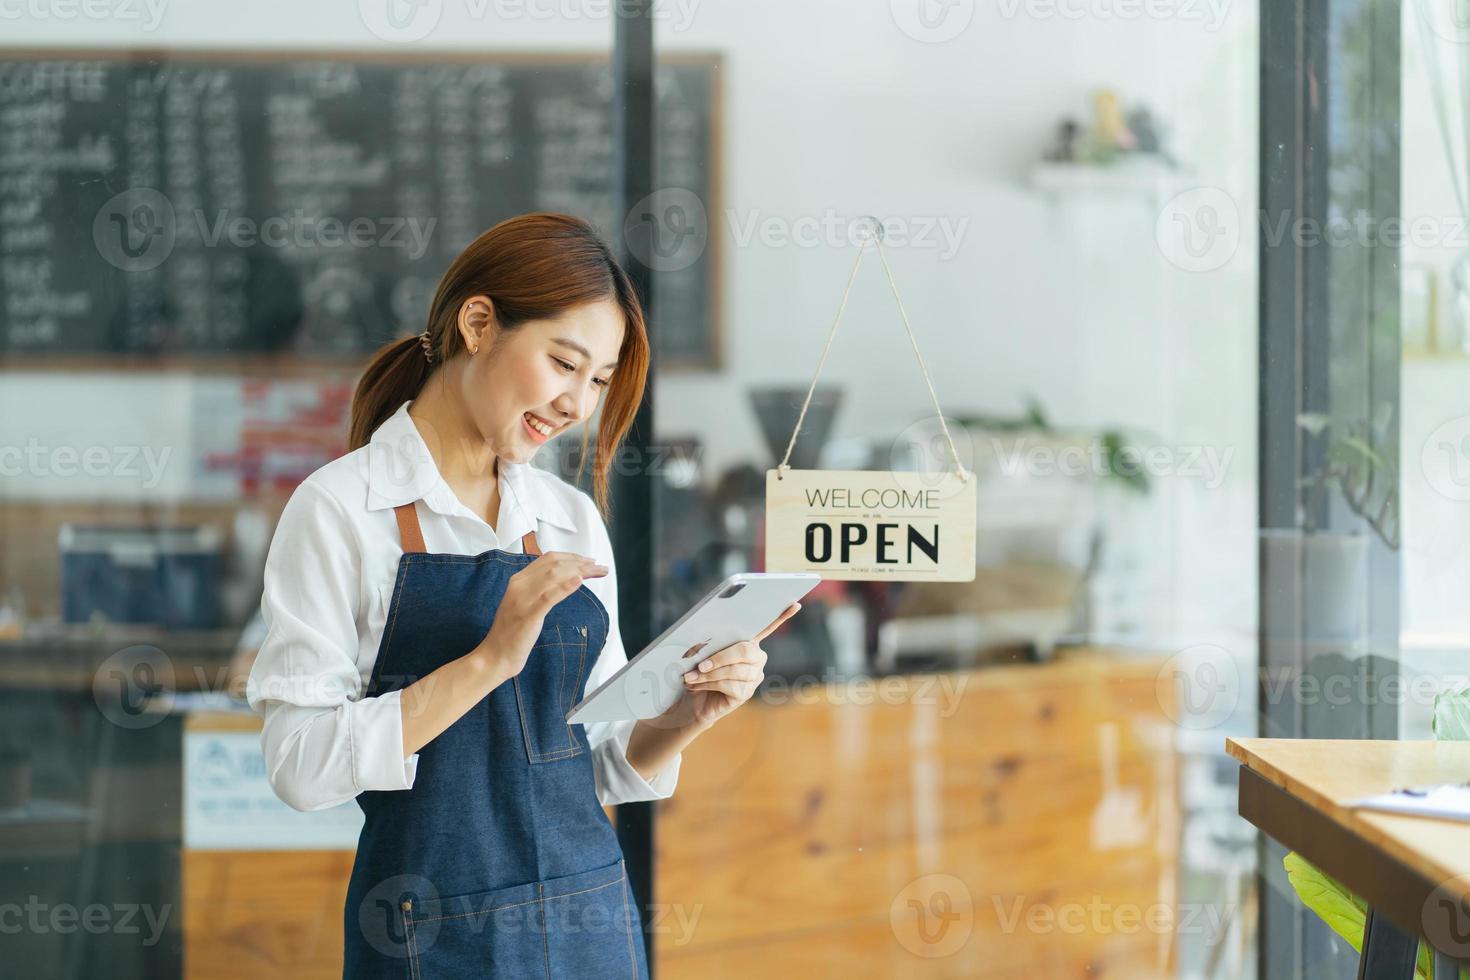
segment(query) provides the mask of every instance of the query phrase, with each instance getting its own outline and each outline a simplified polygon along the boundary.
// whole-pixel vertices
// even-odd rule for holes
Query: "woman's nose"
[[[563,393],[552,405],[559,412],[566,423],[573,424],[581,421],[586,417],[587,409],[583,399],[572,393]]]

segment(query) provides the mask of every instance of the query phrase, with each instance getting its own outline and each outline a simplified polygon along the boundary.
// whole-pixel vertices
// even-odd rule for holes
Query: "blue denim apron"
[[[580,698],[610,625],[605,608],[585,585],[551,609],[524,668],[421,749],[413,788],[402,791],[365,791],[356,798],[365,816],[344,908],[346,980],[383,977],[434,980],[466,978],[647,979],[643,939],[618,840],[596,796],[591,752],[582,724],[568,725],[564,716]],[[511,576],[540,554],[532,531],[522,539],[523,555],[494,549],[477,555],[427,554],[414,503],[395,508],[404,551],[367,695],[376,696],[406,687],[474,648],[487,633]]]

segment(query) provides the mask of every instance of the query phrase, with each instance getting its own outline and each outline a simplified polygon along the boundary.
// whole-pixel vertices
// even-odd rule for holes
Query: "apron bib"
[[[596,796],[591,754],[583,724],[568,725],[564,716],[580,698],[593,663],[607,639],[609,620],[602,603],[585,585],[551,608],[522,673],[502,684],[420,751],[413,788],[401,791],[365,791],[356,798],[365,816],[344,908],[344,979],[390,977],[396,980],[648,978],[643,937],[617,837]],[[489,630],[510,578],[540,555],[533,531],[522,537],[524,555],[494,549],[473,556],[426,553],[414,502],[394,508],[404,549],[367,695],[377,696],[407,687],[475,647]]]

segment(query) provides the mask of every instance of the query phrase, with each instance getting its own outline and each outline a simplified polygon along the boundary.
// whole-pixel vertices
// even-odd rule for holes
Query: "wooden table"
[[[1243,738],[1227,740],[1227,752],[1241,763],[1238,813],[1265,833],[1296,852],[1364,899],[1369,907],[1360,960],[1359,977],[1413,977],[1418,937],[1423,936],[1435,948],[1437,977],[1455,977],[1454,961],[1470,964],[1470,823],[1391,814],[1347,807],[1347,800],[1410,786],[1470,780],[1470,743]]]

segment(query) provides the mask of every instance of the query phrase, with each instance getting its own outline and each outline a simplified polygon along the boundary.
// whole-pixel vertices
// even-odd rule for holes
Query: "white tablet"
[[[743,573],[728,577],[615,674],[571,709],[567,716],[568,723],[605,722],[654,718],[675,705],[685,690],[682,675],[718,651],[734,643],[753,638],[791,605],[798,601],[822,580],[816,573]]]

